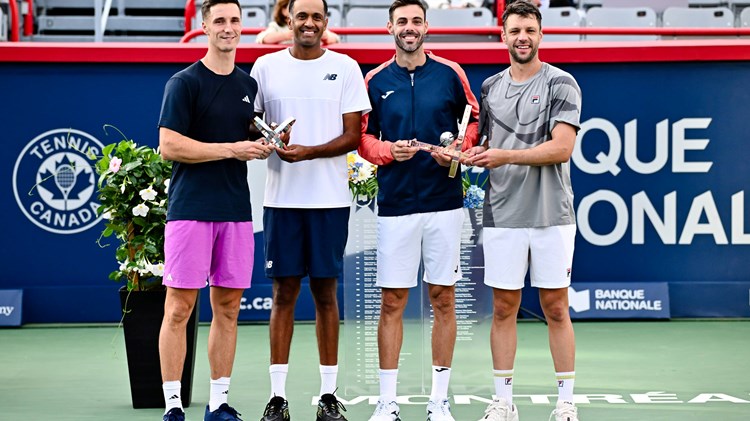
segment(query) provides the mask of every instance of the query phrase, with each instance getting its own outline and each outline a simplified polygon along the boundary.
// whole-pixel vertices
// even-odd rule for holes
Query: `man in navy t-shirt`
[[[237,411],[226,403],[236,346],[238,312],[243,291],[250,286],[254,252],[254,237],[246,161],[267,158],[274,149],[262,141],[250,141],[254,101],[258,87],[254,79],[234,65],[241,29],[241,11],[238,0],[204,0],[202,7],[203,29],[208,37],[208,51],[204,58],[174,75],[166,85],[159,124],[160,149],[163,158],[174,162],[170,186],[165,241],[165,260],[164,283],[168,288],[159,345],[166,412],[162,420],[185,420],[180,395],[180,381],[186,353],[186,324],[195,305],[198,290],[209,284],[213,317],[208,345],[211,374],[210,398],[203,420],[239,420]]]

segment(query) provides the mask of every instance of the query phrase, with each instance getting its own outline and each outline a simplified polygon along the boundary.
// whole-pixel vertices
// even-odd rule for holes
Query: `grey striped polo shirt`
[[[544,62],[539,72],[530,79],[520,83],[513,82],[507,69],[485,80],[481,90],[480,133],[488,135],[490,148],[513,149],[529,149],[550,139],[552,129],[560,122],[567,123],[580,130],[581,92],[576,80],[568,73]],[[544,166],[506,165],[491,170],[484,207],[484,227],[527,228],[574,224],[575,218],[569,162]]]

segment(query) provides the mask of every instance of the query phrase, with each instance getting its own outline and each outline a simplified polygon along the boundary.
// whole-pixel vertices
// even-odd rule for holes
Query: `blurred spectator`
[[[290,0],[278,0],[274,6],[272,13],[272,19],[265,30],[259,33],[256,38],[256,43],[263,44],[292,44],[293,33],[288,25],[289,12],[288,7]],[[339,42],[339,36],[333,32],[326,29],[326,30],[321,40],[323,44],[333,44]]]

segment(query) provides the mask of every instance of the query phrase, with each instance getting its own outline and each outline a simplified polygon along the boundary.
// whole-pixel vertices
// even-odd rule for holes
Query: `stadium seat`
[[[341,11],[336,8],[329,8],[328,13],[328,28],[337,28],[342,26],[342,18]]]
[[[427,20],[429,28],[448,27],[489,27],[494,25],[494,18],[492,12],[486,8],[460,8],[458,9],[429,9],[427,13]],[[427,41],[436,42],[467,42],[498,41],[500,36],[478,35],[463,35],[459,34],[441,35],[430,35],[428,31]]]
[[[750,27],[750,7],[742,10],[739,21],[740,21],[740,27],[746,28]]]
[[[583,19],[578,9],[571,7],[557,7],[542,10],[542,28],[549,27],[581,27]],[[569,42],[580,41],[580,35],[548,35],[544,34],[543,42]]]
[[[267,24],[268,20],[265,10],[261,8],[255,7],[242,7],[242,28],[265,28]]]
[[[586,17],[586,27],[597,28],[624,27],[656,27],[657,19],[656,12],[652,9],[647,7],[625,8],[597,8],[588,9]],[[583,38],[587,41],[641,41],[658,40],[658,35],[587,35]]]
[[[349,8],[357,8],[366,7],[383,8],[388,9],[392,3],[392,0],[349,0],[348,3]]]
[[[582,9],[586,10],[593,7],[602,7],[603,5],[603,0],[580,0],[578,4]]]
[[[730,28],[734,27],[734,16],[731,10],[725,7],[711,8],[685,8],[673,7],[665,10],[662,19],[663,27],[683,27],[706,28]],[[681,37],[663,36],[662,39],[673,39],[677,38],[688,39],[697,39],[693,36]],[[706,36],[702,38],[710,38]]]
[[[0,41],[7,41],[8,37],[8,28],[7,17],[4,13],[2,9],[0,7]]]
[[[698,7],[696,8],[705,7],[718,7],[722,6],[727,5],[727,0],[688,0],[689,7]]]
[[[346,27],[382,27],[384,32],[388,18],[388,8],[381,7],[375,8],[352,7],[347,12],[345,18]],[[393,42],[393,37],[387,34],[385,35],[348,35],[344,37],[347,42]]]

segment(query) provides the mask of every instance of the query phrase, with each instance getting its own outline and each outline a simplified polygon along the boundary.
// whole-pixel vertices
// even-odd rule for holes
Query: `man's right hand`
[[[408,146],[408,142],[404,140],[401,140],[391,143],[390,150],[391,154],[396,161],[405,161],[411,159],[419,150],[419,148],[415,146],[413,147]]]
[[[273,146],[270,145],[262,138],[257,141],[244,141],[233,143],[232,148],[234,154],[234,158],[244,161],[249,161],[255,159],[267,159],[274,150]]]

